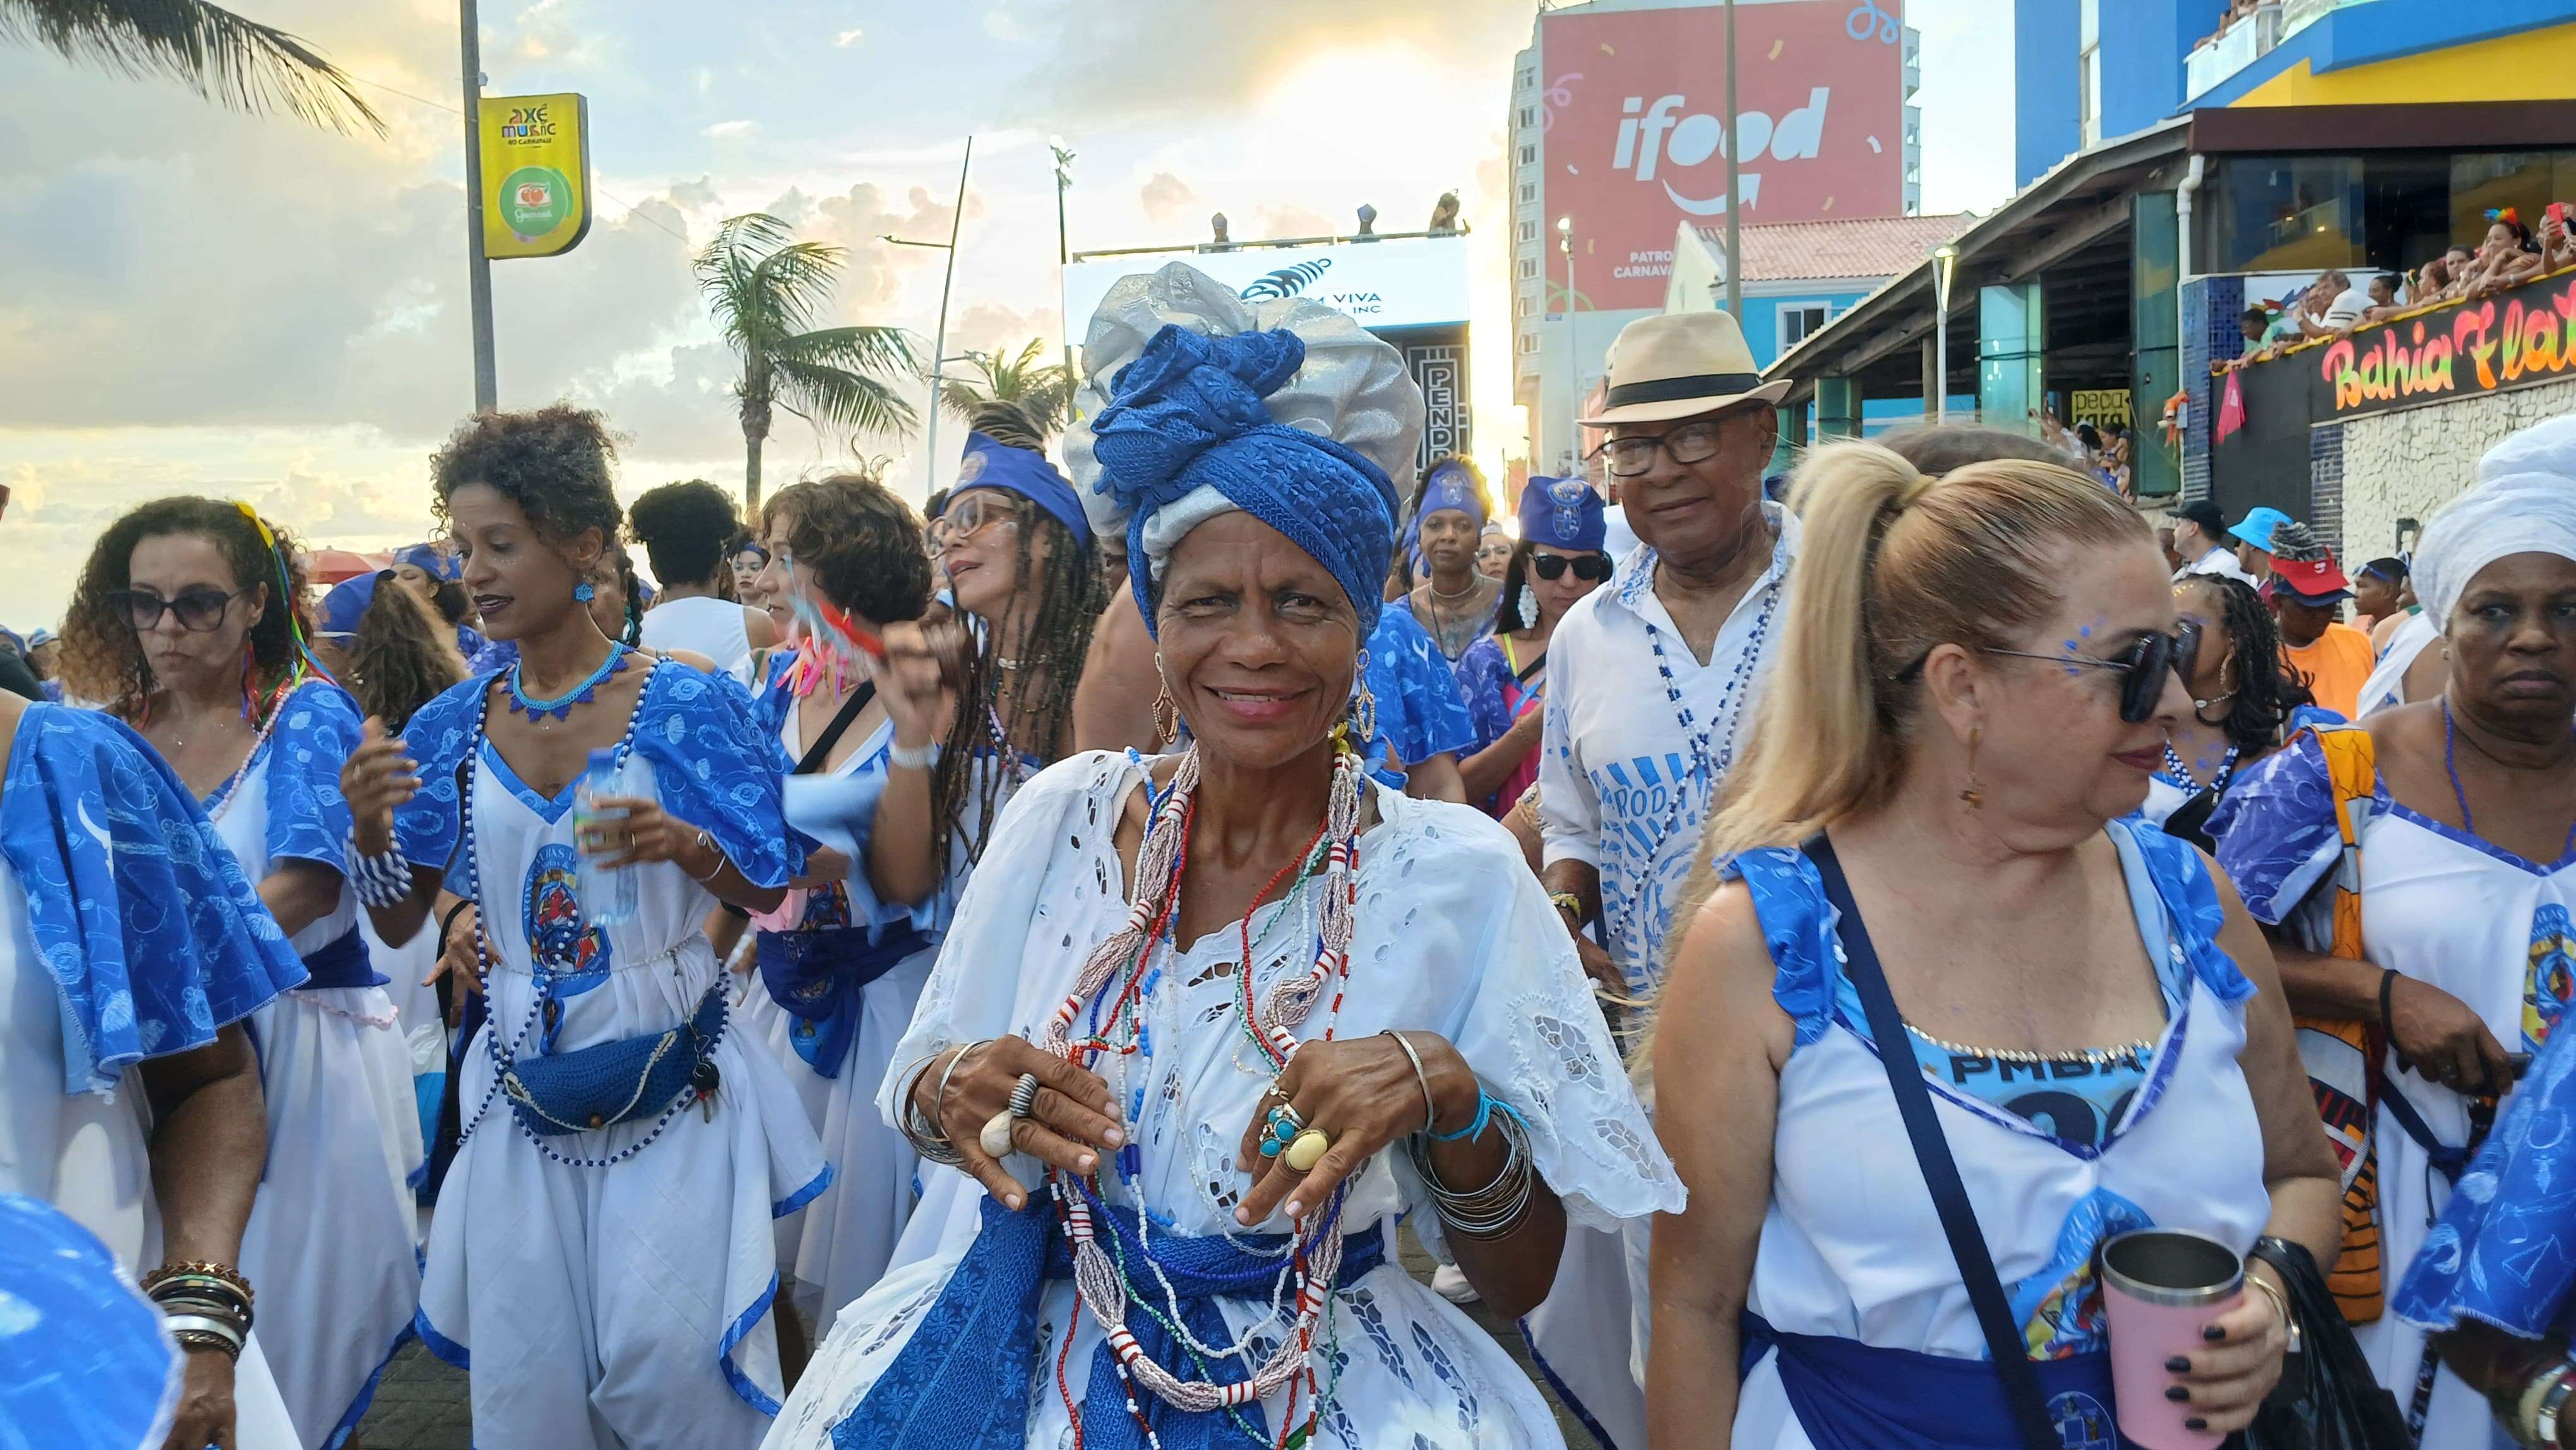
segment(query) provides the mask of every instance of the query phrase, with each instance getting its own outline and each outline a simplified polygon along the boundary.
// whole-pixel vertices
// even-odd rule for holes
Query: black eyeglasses
[[[169,600],[149,590],[126,589],[110,591],[105,596],[111,607],[124,617],[138,634],[155,629],[165,611],[175,614],[182,629],[191,632],[211,632],[220,626],[230,601],[252,591],[247,589],[230,593],[207,587],[187,590]]]
[[[2200,625],[2186,620],[2171,635],[2152,633],[2141,636],[2118,656],[2107,659],[2073,653],[2051,654],[1990,648],[1979,651],[1989,655],[2037,660],[2069,666],[2108,669],[2122,673],[2119,716],[2125,723],[2140,724],[2152,718],[2160,700],[2168,670],[2187,682],[2194,669],[2201,640]]]
[[[1561,578],[1570,566],[1578,580],[1597,583],[1609,577],[1612,568],[1607,560],[1597,555],[1568,556],[1548,554],[1533,554],[1529,564],[1539,578],[1552,582]]]
[[[1715,457],[1720,448],[1721,428],[1717,423],[1697,422],[1678,427],[1658,436],[1635,436],[1612,439],[1595,450],[1595,456],[1606,456],[1610,475],[1618,477],[1640,477],[1652,468],[1657,451],[1668,452],[1677,465],[1695,464]]]

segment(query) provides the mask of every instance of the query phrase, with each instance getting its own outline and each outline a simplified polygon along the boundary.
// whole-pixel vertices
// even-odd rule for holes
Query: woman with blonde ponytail
[[[2130,823],[2186,699],[2173,667],[2188,647],[2152,531],[2119,499],[2070,469],[2017,458],[1968,463],[1933,481],[1888,449],[1850,442],[1811,454],[1796,481],[1803,542],[1751,748],[1710,826],[1655,1027],[1659,1135],[1692,1191],[1687,1212],[1657,1219],[1652,1252],[1651,1444],[1671,1447],[2037,1446],[2112,1442],[2116,1414],[2094,1250],[2115,1233],[2150,1227],[2186,1230],[2274,1257],[2331,1259],[2338,1242],[2337,1181],[2300,1068],[2268,949],[2232,892],[2188,845]],[[2266,1260],[2161,1388],[2194,1430],[2241,1429],[2279,1374],[2289,1315],[2282,1275]]]

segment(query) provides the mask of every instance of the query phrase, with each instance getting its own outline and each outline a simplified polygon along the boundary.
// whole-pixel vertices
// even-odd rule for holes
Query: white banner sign
[[[1064,273],[1065,310],[1078,341],[1109,288],[1123,277],[1152,272],[1173,261],[1183,261],[1252,301],[1286,297],[1304,297],[1345,312],[1370,329],[1461,323],[1469,316],[1468,238],[1461,236],[1282,247],[1255,247],[1226,252],[1134,254],[1071,264]]]

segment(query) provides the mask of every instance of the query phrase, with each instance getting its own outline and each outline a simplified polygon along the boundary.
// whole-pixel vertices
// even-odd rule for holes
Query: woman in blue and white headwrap
[[[359,738],[361,716],[351,696],[311,666],[301,617],[304,580],[290,542],[242,505],[195,496],[148,502],[102,532],[77,585],[66,621],[66,661],[82,696],[103,700],[154,747],[192,792],[302,959],[310,979],[246,1023],[259,1057],[271,1140],[261,1194],[243,1238],[242,1269],[258,1286],[263,1344],[307,1450],[329,1443],[364,1414],[379,1372],[408,1331],[420,1286],[411,1177],[425,1157],[410,1056],[393,1001],[362,935],[343,855],[351,821],[337,775]]]
[[[1504,588],[1491,633],[1475,643],[1458,663],[1457,674],[1477,738],[1459,764],[1467,801],[1499,817],[1512,808],[1536,780],[1547,646],[1559,619],[1610,576],[1612,562],[1605,549],[1604,503],[1584,480],[1533,477],[1525,485],[1519,507],[1521,534],[1502,573]]]
[[[2492,1123],[2497,1097],[2514,1093],[2514,1055],[2539,1053],[2576,997],[2576,477],[2524,472],[2489,479],[2433,517],[2414,562],[2420,597],[2449,647],[2448,679],[2440,696],[2378,711],[2354,726],[2300,733],[2231,788],[2209,823],[2219,859],[2255,917],[2274,930],[2284,992],[2294,1012],[2376,1026],[2386,1050],[2350,1068],[2353,1097],[2377,1104],[2361,1125],[2377,1164],[2382,1259],[2392,1283],[2432,1247],[2426,1231]],[[2477,1391],[2435,1365],[2420,1311],[2402,1309],[2356,1330],[2374,1371],[2419,1427],[2425,1450],[2484,1450],[2492,1427]],[[2353,900],[2357,897],[2360,957],[2326,955]],[[2353,845],[2344,844],[2338,816],[2353,820]]]
[[[1343,316],[1306,301],[1246,305],[1184,265],[1114,286],[1090,335],[1095,360],[1121,328],[1154,327],[1069,454],[1126,527],[1132,582],[1155,634],[1163,687],[1194,743],[1173,756],[1083,753],[1044,771],[1013,800],[961,905],[879,1106],[927,1155],[962,1165],[931,1184],[912,1227],[937,1226],[937,1241],[844,1312],[771,1432],[771,1450],[1056,1447],[1073,1431],[1095,1449],[1271,1444],[1287,1433],[1364,1450],[1559,1445],[1545,1402],[1492,1341],[1393,1262],[1388,1236],[1401,1213],[1505,1315],[1546,1292],[1568,1219],[1602,1225],[1681,1203],[1675,1177],[1648,1133],[1573,954],[1511,838],[1476,812],[1372,788],[1341,727],[1394,539],[1391,470],[1411,455],[1422,406],[1395,353]]]
[[[1435,464],[1427,475],[1413,524],[1413,538],[1425,579],[1393,606],[1411,615],[1430,635],[1443,657],[1455,664],[1475,642],[1489,633],[1503,587],[1500,579],[1478,572],[1476,556],[1490,513],[1480,480],[1466,459],[1452,457]]]
[[[243,1022],[305,979],[304,967],[184,785],[135,734],[105,714],[0,697],[0,1109],[0,1191],[54,1204],[104,1244],[126,1277],[169,1263],[234,1274],[267,1146],[258,1065]],[[286,1450],[300,1443],[253,1336],[244,1341],[214,1327],[186,1347],[169,1449]],[[108,1320],[26,1327],[22,1302],[14,1322],[0,1327],[0,1391],[22,1390],[26,1352],[70,1331],[94,1370],[122,1337]],[[0,1392],[0,1436],[32,1445],[75,1444],[36,1402]],[[0,1266],[0,1281],[24,1295],[34,1292]]]

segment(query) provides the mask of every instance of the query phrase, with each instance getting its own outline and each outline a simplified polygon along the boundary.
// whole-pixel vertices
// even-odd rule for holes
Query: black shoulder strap
[[[1821,832],[1801,847],[1818,868],[1827,899],[1841,913],[1838,935],[1912,1147],[2005,1390],[2026,1450],[2061,1450],[2063,1441],[2050,1420],[2039,1383],[1933,1106],[1901,1018],[1835,852]]]
[[[805,752],[794,768],[793,774],[811,774],[820,769],[837,743],[876,693],[875,681],[869,680],[861,683],[851,694],[823,732]]]

